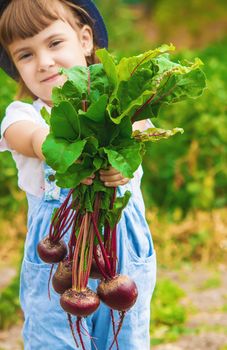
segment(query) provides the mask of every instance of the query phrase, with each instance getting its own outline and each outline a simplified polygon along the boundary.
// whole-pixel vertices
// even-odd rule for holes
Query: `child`
[[[51,295],[51,302],[48,298],[47,289],[50,266],[40,260],[36,248],[39,241],[47,235],[53,210],[63,202],[68,190],[58,188],[53,180],[53,170],[46,165],[41,146],[50,130],[39,112],[44,105],[50,112],[51,106],[51,92],[53,87],[61,85],[65,82],[65,76],[57,74],[60,67],[69,68],[76,65],[86,66],[96,62],[95,49],[107,47],[108,41],[104,22],[97,9],[91,0],[5,0],[0,2],[0,66],[19,83],[19,97],[30,96],[33,100],[32,104],[15,101],[9,105],[1,125],[0,151],[10,150],[18,168],[18,185],[26,194],[28,202],[28,231],[25,242],[24,255],[21,271],[20,300],[24,315],[23,337],[25,350],[73,350],[75,346],[67,320],[67,316],[59,304],[59,296],[53,291]],[[139,293],[137,301],[133,308],[127,312],[118,340],[119,348],[123,350],[150,350],[149,328],[150,310],[150,301],[155,284],[156,264],[152,240],[145,218],[144,205],[140,189],[141,169],[136,172],[131,182],[114,169],[110,169],[100,172],[100,177],[106,186],[118,186],[118,195],[122,196],[125,190],[132,191],[132,196],[118,226],[118,268],[121,273],[127,274],[136,281]],[[103,303],[95,313],[83,321],[84,326],[93,339],[88,336],[84,336],[86,350],[95,349],[94,342],[99,350],[108,350],[113,339],[112,323],[109,309]],[[95,291],[99,281],[89,280],[89,287]],[[146,121],[135,123],[134,127],[144,129]],[[87,185],[91,185],[94,177],[92,176],[82,182]],[[114,317],[117,321],[117,312]]]

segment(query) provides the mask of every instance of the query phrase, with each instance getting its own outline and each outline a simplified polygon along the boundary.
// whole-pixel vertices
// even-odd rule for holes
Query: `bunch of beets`
[[[77,342],[73,328],[71,315],[77,316],[76,327],[78,333],[82,348],[85,349],[81,332],[82,318],[90,315],[97,310],[100,304],[100,300],[111,308],[111,315],[113,323],[114,338],[110,350],[117,340],[117,336],[122,326],[125,312],[135,304],[138,294],[137,288],[135,283],[129,276],[116,274],[117,255],[116,236],[116,226],[112,229],[106,224],[103,236],[98,227],[98,222],[100,207],[101,196],[100,192],[95,198],[94,211],[92,212],[81,210],[79,198],[74,196],[74,190],[70,190],[65,200],[59,209],[55,213],[52,220],[49,233],[38,245],[38,252],[41,259],[45,262],[51,264],[53,269],[54,264],[58,262],[58,267],[52,278],[52,283],[54,290],[61,295],[60,300],[61,307],[67,312],[70,326],[76,345]],[[101,279],[96,293],[87,287],[89,277],[90,278]],[[116,330],[113,315],[113,310],[118,310],[120,315],[120,321]],[[67,231],[71,231],[68,248],[63,238]],[[116,195],[116,189],[113,189],[113,202]]]
[[[104,49],[97,52],[101,63],[85,67],[76,67],[60,71],[69,78],[62,87],[54,88],[52,96],[54,106],[50,115],[44,109],[41,114],[50,126],[50,133],[43,145],[43,153],[49,166],[54,170],[58,186],[69,189],[68,194],[61,206],[54,211],[50,226],[49,234],[39,243],[37,248],[40,257],[43,261],[52,265],[48,286],[49,298],[51,277],[54,290],[60,294],[60,304],[66,313],[75,343],[78,344],[71,315],[76,316],[76,330],[81,346],[85,350],[82,334],[82,329],[89,335],[82,322],[82,318],[89,316],[98,309],[101,300],[110,308],[114,335],[109,350],[116,344],[118,350],[118,335],[121,330],[126,311],[134,305],[137,299],[138,291],[135,282],[128,276],[118,274],[117,241],[117,226],[123,210],[127,205],[131,194],[127,190],[122,197],[117,197],[117,188],[106,188],[98,177],[100,169],[106,169],[110,166],[114,167],[126,177],[131,178],[141,163],[147,141],[155,142],[183,132],[180,128],[169,130],[153,128],[142,131],[132,131],[132,124],[137,121],[157,116],[162,105],[174,103],[189,97],[196,98],[201,94],[205,86],[205,77],[200,68],[201,62],[198,58],[193,63],[187,65],[171,62],[168,51],[174,50],[173,46],[164,45],[159,48],[130,58],[123,58],[117,65],[112,56]],[[87,287],[89,278],[100,279],[96,293]],[[82,185],[81,181],[93,174],[97,174],[91,186]],[[119,322],[116,328],[113,310],[119,311]],[[58,264],[57,269],[52,278],[54,264]],[[70,234],[67,245],[63,237]]]

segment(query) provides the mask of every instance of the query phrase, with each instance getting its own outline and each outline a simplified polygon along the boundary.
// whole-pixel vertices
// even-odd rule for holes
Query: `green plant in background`
[[[9,328],[12,324],[14,324],[18,321],[20,313],[19,294],[19,273],[6,288],[1,291],[0,292],[0,329],[5,329]]]
[[[189,36],[194,38],[193,47],[199,47],[205,38],[206,28],[212,27],[215,31],[217,25],[222,25],[221,22],[225,23],[226,11],[226,2],[223,0],[209,0],[209,6],[206,0],[195,0],[184,2],[180,0],[174,0],[170,1],[164,0],[160,0],[155,8],[155,12],[153,13],[152,20],[159,29],[159,39],[160,43],[168,37],[172,37],[176,38],[179,37],[186,38],[184,47],[191,43],[191,40],[187,41],[187,37]],[[140,2],[143,3],[147,1],[145,0]]]
[[[187,315],[187,311],[186,307],[181,304],[181,300],[185,295],[184,291],[175,283],[168,279],[160,279],[155,290],[152,302],[151,319],[150,329],[151,331],[151,341],[153,345],[156,344],[161,343],[164,341],[173,341],[177,339],[180,334],[186,332],[184,325],[186,321]]]
[[[113,0],[109,1],[95,0],[96,3],[100,8],[107,26],[108,31],[109,35],[109,39],[110,49],[114,51],[117,56],[120,57],[131,55],[139,52],[145,51],[150,48],[154,48],[155,44],[151,45],[144,35],[142,31],[138,29],[137,24],[138,19],[137,14],[133,12],[131,8],[125,3],[121,0]]]
[[[144,15],[147,17],[151,15],[151,14],[156,8],[160,2],[159,0],[124,0],[124,2],[130,5],[137,5],[139,4],[144,6]]]
[[[204,282],[201,286],[200,289],[203,290],[209,289],[213,289],[221,287],[221,281],[222,283],[221,279],[220,274],[218,274],[216,273],[205,281]]]
[[[4,217],[7,214],[9,216],[13,213],[18,210],[18,207],[21,203],[18,202],[18,197],[17,178],[16,176],[17,172],[14,161],[13,161],[10,153],[5,153],[4,155],[0,153],[0,189],[0,196],[1,200],[0,211],[0,219]],[[0,84],[1,88],[0,99],[0,123],[4,115],[5,109],[12,100],[16,92],[16,83],[10,78],[1,70],[0,73]]]
[[[164,121],[160,126],[159,121],[155,121],[155,125],[161,127],[168,127],[169,123],[176,125],[184,125],[185,134],[181,137],[176,136],[174,144],[168,141],[168,146],[161,144],[152,146],[145,157],[144,166],[145,174],[143,188],[146,201],[150,206],[155,206],[171,212],[178,208],[184,216],[190,209],[202,209],[209,210],[213,208],[220,208],[226,206],[227,202],[227,183],[226,179],[227,171],[226,165],[227,151],[226,108],[227,102],[226,94],[227,84],[227,73],[225,64],[227,57],[226,41],[224,41],[213,45],[198,54],[204,62],[204,69],[208,82],[208,88],[200,99],[194,103],[183,102],[167,109],[163,108],[161,112]],[[188,58],[196,52],[181,54],[181,59],[184,55]]]

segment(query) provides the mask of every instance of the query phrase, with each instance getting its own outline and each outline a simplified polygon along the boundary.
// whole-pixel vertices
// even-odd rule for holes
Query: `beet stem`
[[[78,267],[78,260],[80,249],[80,247],[82,243],[83,233],[83,229],[85,217],[83,217],[81,224],[80,230],[77,238],[76,245],[74,252],[73,259],[72,276],[72,288],[76,288],[79,292],[78,276],[78,271],[77,273]]]
[[[71,213],[69,220],[67,223],[67,227],[65,224],[66,228],[65,226],[63,231],[62,229],[62,233],[61,231],[60,235],[59,239],[62,239],[64,235],[65,235],[72,225],[72,224],[74,221],[77,214],[75,213],[77,212],[72,212],[74,213]]]
[[[116,273],[117,254],[117,236],[116,238],[117,233],[117,229],[116,224],[115,226],[112,233],[112,264],[111,268],[112,266],[112,272],[114,276]]]
[[[101,273],[105,279],[108,279],[108,275],[106,273],[103,269],[103,268],[100,263],[99,260],[98,256],[97,255],[97,247],[98,246],[94,247],[93,254],[94,252],[94,258],[97,265]]]
[[[51,266],[51,267],[49,275],[48,284],[48,296],[49,300],[51,300],[50,289],[50,283],[53,271],[54,265],[53,263]]]
[[[91,225],[91,218],[89,214],[89,235],[90,235],[89,239],[88,244],[89,249],[87,257],[87,269],[85,274],[84,283],[84,287],[88,286],[87,285],[90,273],[92,264],[93,252],[94,239],[94,235],[95,235],[93,227]]]
[[[82,320],[81,322],[81,326],[85,332],[86,333],[85,336],[88,336],[92,342],[96,350],[98,350],[98,349],[95,343],[94,338],[90,335],[88,331],[84,326]]]
[[[83,276],[84,266],[84,261],[86,245],[89,231],[89,215],[87,212],[85,215],[85,219],[83,227],[83,231],[82,242],[80,252],[79,266],[78,277],[78,284],[81,291],[81,288],[86,288],[86,286],[84,286],[84,280]]]
[[[116,337],[116,331],[115,322],[113,309],[110,309],[111,318],[112,322],[113,331],[114,339],[116,339],[116,344],[117,350],[119,350],[118,339]]]
[[[77,317],[76,326],[78,335],[79,335],[80,342],[83,350],[86,350],[84,344],[81,333],[80,325],[81,323],[81,317]]]
[[[58,240],[58,236],[57,239],[55,233],[56,226],[58,229],[58,227],[61,222],[63,216],[64,218],[65,211],[68,209],[66,209],[71,196],[73,194],[74,190],[73,188],[72,190],[70,190],[65,200],[62,204],[57,210],[51,222],[49,233],[49,237],[52,242]]]
[[[155,96],[155,94],[153,94],[138,110],[136,110],[132,118],[132,124],[134,121],[134,117],[140,114],[141,111],[152,101]]]
[[[149,54],[142,59],[136,66],[131,73],[130,77],[131,76],[132,78],[133,75],[139,67],[141,64],[142,66],[142,64],[148,57],[152,55],[152,53]]]
[[[106,266],[108,275],[111,277],[115,277],[112,275],[110,263],[104,247],[103,244],[103,242],[100,234],[96,223],[95,220],[93,212],[91,215],[92,215],[92,219],[96,235],[98,239],[100,247],[102,251],[103,256]]]
[[[120,320],[117,331],[115,335],[111,345],[110,346],[109,350],[111,350],[115,342],[117,342],[117,338],[120,331],[122,327],[125,315],[125,311],[121,311],[123,312],[119,312],[120,316]]]
[[[76,234],[75,230],[79,214],[77,211],[76,214],[74,218],[74,220],[71,231],[70,239],[68,243],[69,253],[69,260],[72,260],[73,258],[73,246],[75,246],[76,242]]]
[[[68,321],[70,326],[71,332],[77,348],[79,348],[79,347],[75,334],[73,327],[73,324],[71,314],[67,313]]]

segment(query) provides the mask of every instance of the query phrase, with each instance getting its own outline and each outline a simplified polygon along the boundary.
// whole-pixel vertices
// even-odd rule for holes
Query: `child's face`
[[[87,25],[77,31],[73,29],[69,23],[61,20],[56,20],[49,26],[31,38],[21,39],[16,40],[11,44],[9,46],[9,51],[16,67],[21,77],[28,88],[34,95],[40,98],[51,106],[51,94],[53,87],[63,85],[66,79],[64,75],[59,75],[58,72],[60,67],[69,68],[78,65],[85,66],[87,65],[85,56],[90,54],[93,48],[92,30]]]

